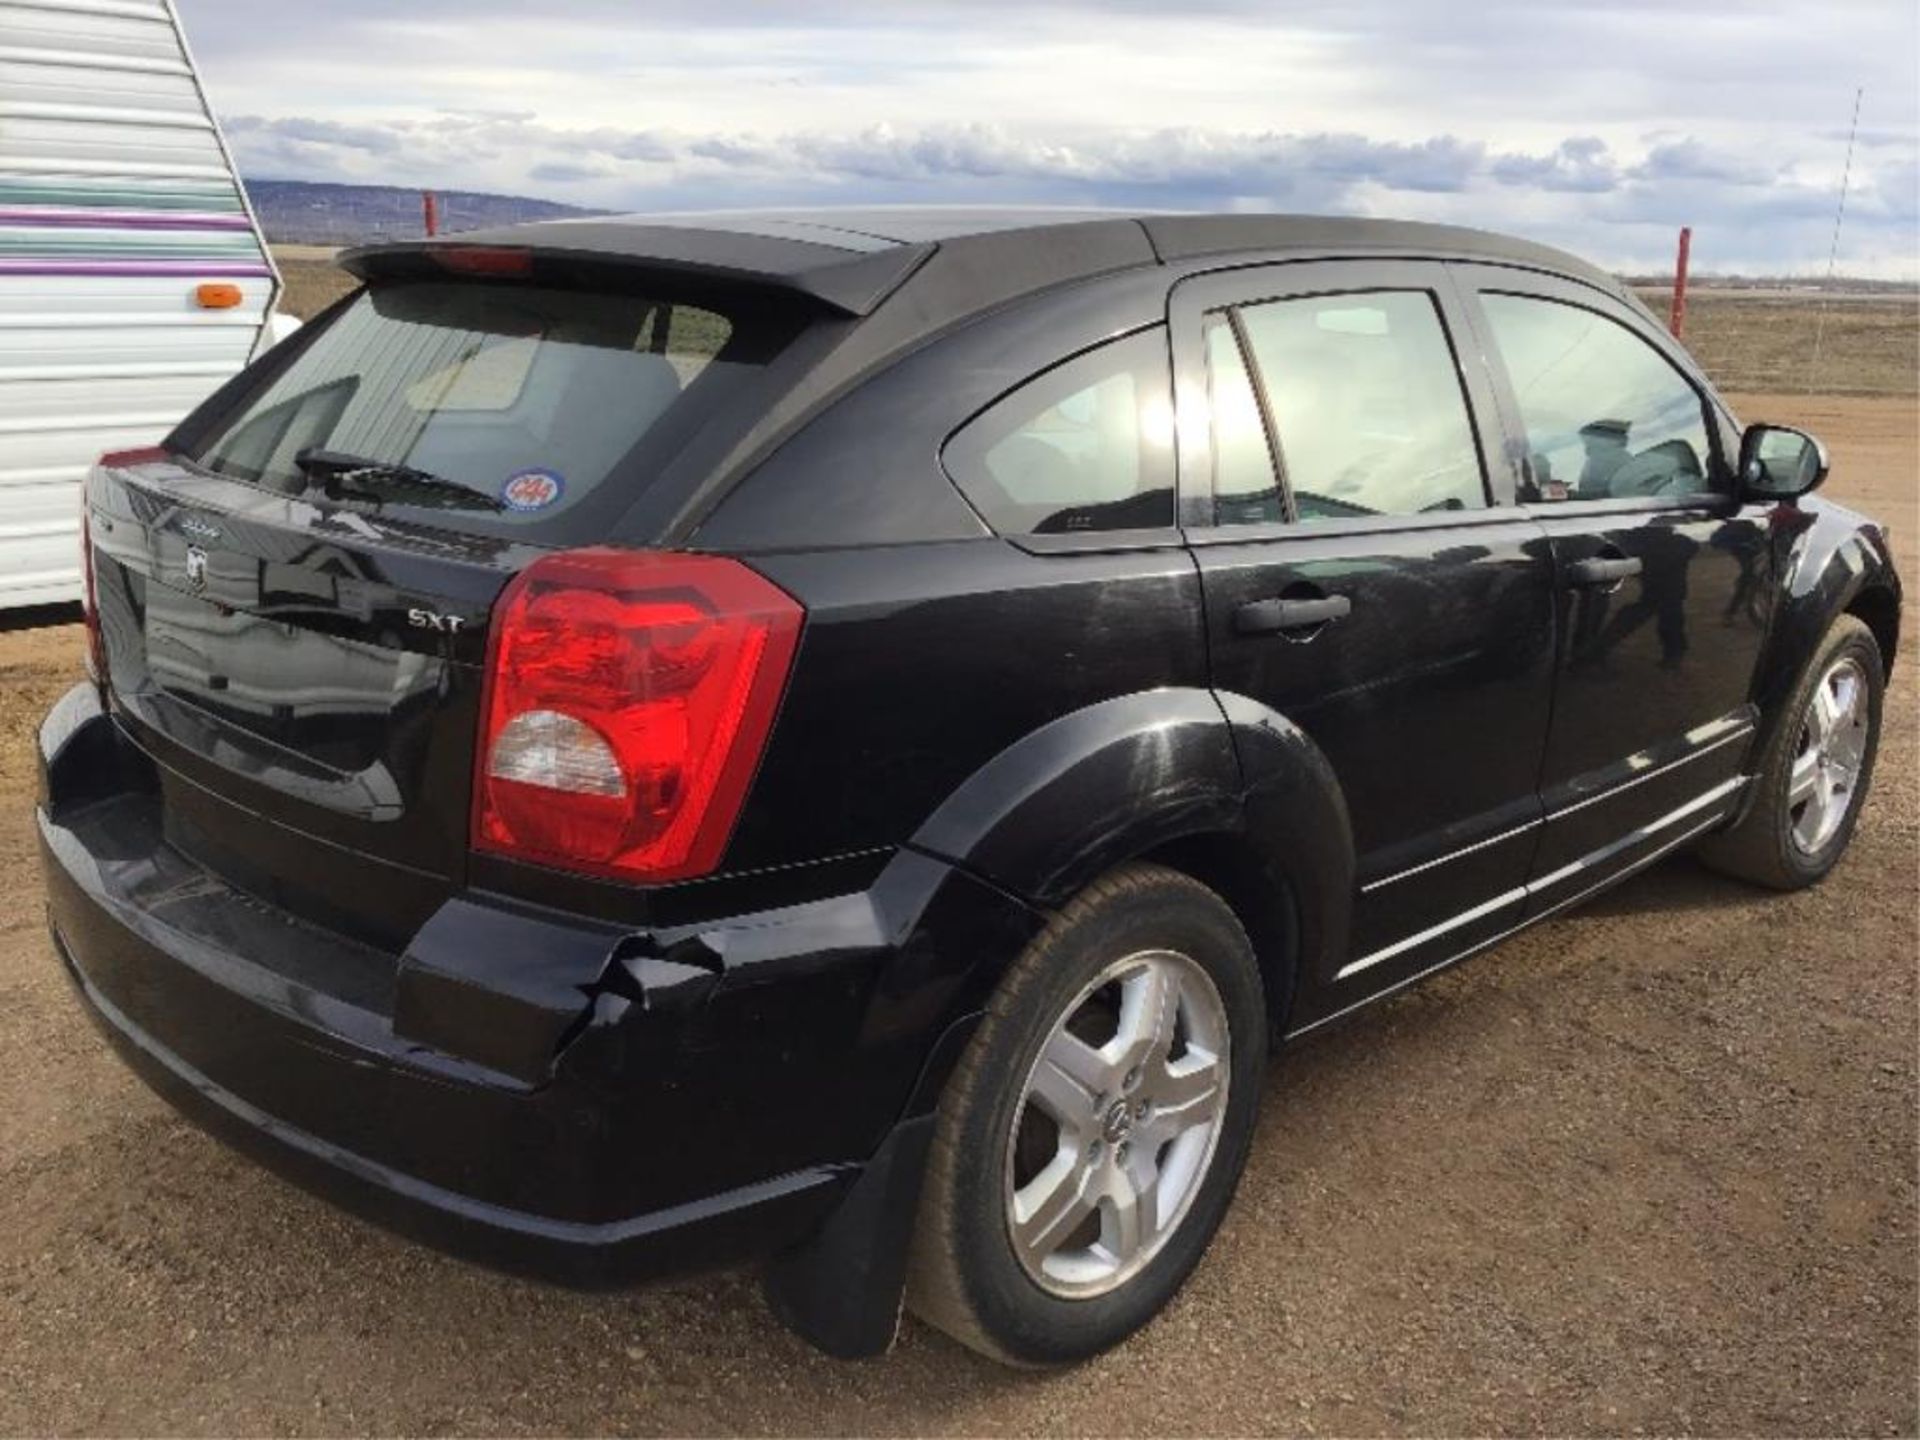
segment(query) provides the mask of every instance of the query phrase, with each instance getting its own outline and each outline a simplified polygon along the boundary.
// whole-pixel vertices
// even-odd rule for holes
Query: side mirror
[[[1791,427],[1758,424],[1748,427],[1742,437],[1739,462],[1739,481],[1742,498],[1759,501],[1789,501],[1809,493],[1825,481],[1830,468],[1826,448],[1814,437]]]

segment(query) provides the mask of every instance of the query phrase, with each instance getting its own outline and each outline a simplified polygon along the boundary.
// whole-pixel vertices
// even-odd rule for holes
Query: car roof
[[[1218,214],[998,206],[884,206],[769,209],[592,216],[492,228],[428,241],[389,242],[354,250],[341,263],[363,278],[434,248],[465,245],[526,247],[538,253],[654,267],[701,277],[761,284],[803,295],[847,316],[868,316],[897,291],[915,291],[945,323],[1026,292],[1139,265],[1186,265],[1228,255],[1425,257],[1440,256],[1522,265],[1618,289],[1612,277],[1568,253],[1518,238],[1474,229],[1386,219],[1280,214]]]

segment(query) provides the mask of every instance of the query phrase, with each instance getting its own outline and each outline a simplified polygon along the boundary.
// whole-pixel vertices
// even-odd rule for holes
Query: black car
[[[155,450],[105,456],[85,486],[92,673],[44,721],[39,814],[54,943],[88,1010],[146,1079],[275,1166],[404,1231],[491,1261],[592,1285],[761,1256],[774,1309],[820,1347],[851,1356],[885,1348],[904,1302],[969,1345],[1020,1364],[1066,1363],[1115,1343],[1158,1311],[1200,1258],[1243,1170],[1270,1050],[1472,954],[1688,844],[1727,872],[1784,889],[1822,878],[1844,851],[1869,782],[1901,596],[1882,528],[1810,495],[1828,469],[1818,443],[1790,429],[1739,426],[1690,360],[1615,280],[1556,250],[1467,230],[1341,219],[906,210],[589,219],[357,250],[344,263],[365,285],[222,389]]]

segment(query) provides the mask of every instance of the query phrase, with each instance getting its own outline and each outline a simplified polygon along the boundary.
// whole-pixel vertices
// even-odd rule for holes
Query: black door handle
[[[1574,562],[1569,568],[1570,585],[1583,588],[1616,585],[1629,578],[1640,575],[1643,569],[1643,561],[1637,557],[1593,558]]]
[[[1233,613],[1233,628],[1238,634],[1253,635],[1314,628],[1349,615],[1353,604],[1347,596],[1335,595],[1310,598],[1283,599],[1277,598],[1249,602],[1238,607]]]

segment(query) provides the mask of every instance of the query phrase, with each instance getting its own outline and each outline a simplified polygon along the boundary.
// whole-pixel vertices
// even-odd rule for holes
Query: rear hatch
[[[622,517],[694,436],[755,405],[767,365],[799,328],[796,311],[747,292],[693,292],[669,284],[583,291],[529,274],[505,278],[410,278],[376,284],[262,363],[188,420],[162,450],[106,458],[88,481],[88,509],[103,676],[121,727],[153,760],[168,838],[236,886],[309,921],[397,951],[464,877],[489,611],[509,579],[550,549],[651,539],[623,534]]]

